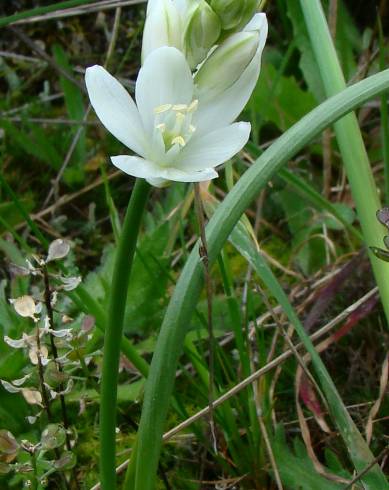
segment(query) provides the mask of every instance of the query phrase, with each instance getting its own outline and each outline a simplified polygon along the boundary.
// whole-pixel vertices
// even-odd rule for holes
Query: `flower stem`
[[[48,422],[51,423],[52,417],[49,398],[47,392],[44,380],[44,370],[41,356],[41,352],[40,331],[38,324],[36,327],[36,337],[37,353],[36,351],[37,359],[38,375],[39,379],[41,394],[43,403],[47,416]]]
[[[204,211],[201,196],[200,183],[194,183],[195,206],[199,227],[199,232],[201,241],[201,245],[199,249],[199,254],[204,266],[204,274],[206,286],[207,300],[207,317],[209,344],[209,381],[208,390],[209,412],[209,422],[211,438],[211,441],[215,454],[217,454],[217,440],[215,428],[213,408],[214,392],[214,349],[215,342],[213,328],[212,298],[213,294],[212,287],[212,282],[210,272],[207,241],[206,237],[205,228]]]
[[[144,179],[137,179],[130,199],[117,249],[110,293],[108,313],[108,323],[105,329],[101,390],[100,425],[100,441],[101,445],[100,456],[100,473],[102,490],[112,490],[116,489],[115,455],[116,408],[117,394],[118,371],[120,356],[120,349],[123,327],[123,322],[130,274],[140,226],[150,187]]]

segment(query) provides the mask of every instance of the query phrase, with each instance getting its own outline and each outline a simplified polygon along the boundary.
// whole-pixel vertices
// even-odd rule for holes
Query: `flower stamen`
[[[182,147],[186,145],[184,138],[180,135],[175,137],[172,140],[172,145],[177,144]]]
[[[163,104],[154,108],[154,113],[156,114],[160,114],[168,111],[172,108],[172,104]]]
[[[196,99],[187,104],[163,104],[154,108],[154,112],[155,116],[154,121],[154,127],[159,133],[158,138],[162,138],[166,153],[174,146],[183,147],[187,144],[193,133],[195,132],[196,128],[192,123],[192,117],[198,106],[198,100]]]

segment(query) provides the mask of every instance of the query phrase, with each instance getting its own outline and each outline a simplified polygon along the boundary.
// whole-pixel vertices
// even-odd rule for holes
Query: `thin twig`
[[[53,195],[57,195],[59,183],[65,170],[70,162],[79,140],[84,130],[83,126],[87,121],[92,106],[89,103],[88,106],[83,117],[82,122],[83,124],[77,129],[60,169],[56,177],[52,183],[52,186],[44,202],[43,207],[44,209],[46,207]],[[107,68],[114,52],[120,26],[121,10],[119,6],[115,12],[114,22],[110,42],[108,47],[104,65]]]
[[[15,27],[9,27],[10,30],[25,44],[33,51],[35,52],[62,76],[67,79],[78,87],[81,91],[86,92],[85,87],[77,80],[65,70],[52,58],[41,48],[27,35],[19,29]]]
[[[278,366],[294,355],[293,351],[289,349],[256,371],[236,385],[218,398],[214,400],[212,405],[213,409],[219,406],[237,394],[265,374]],[[311,341],[315,341],[319,339],[329,332],[354,311],[378,292],[378,287],[375,287],[344,310],[332,320],[310,336]],[[176,426],[171,429],[163,435],[163,441],[165,442],[201,418],[209,414],[209,405],[202,409]],[[130,460],[126,460],[116,468],[116,473],[119,474],[125,470]],[[98,483],[89,490],[98,490],[101,488],[100,483]],[[303,347],[302,343],[295,345],[295,349],[299,349]]]
[[[94,121],[88,121],[71,119],[59,118],[55,118],[25,117],[14,116],[8,117],[2,117],[0,114],[0,118],[8,121],[20,123],[28,122],[29,123],[37,123],[46,125],[47,124],[55,124],[72,125],[76,126],[81,125],[86,126],[84,125],[89,125],[94,126],[98,123]]]
[[[44,380],[44,372],[41,355],[40,330],[38,324],[36,327],[37,332],[36,330],[37,358],[38,374],[40,383],[41,393],[45,410],[47,415],[48,420],[51,424],[52,418],[49,399],[47,392]]]
[[[213,411],[214,387],[214,348],[215,342],[213,329],[212,300],[213,291],[209,265],[207,241],[205,230],[205,223],[203,206],[200,193],[200,188],[199,183],[194,183],[195,206],[199,227],[201,244],[199,247],[199,254],[204,266],[205,281],[207,296],[207,317],[209,341],[209,384],[208,388],[209,410],[209,421],[214,450],[217,455],[217,440],[215,430]]]
[[[89,115],[91,108],[89,104],[82,119],[82,123],[77,130],[74,136],[70,146],[67,152],[64,160],[60,168],[56,177],[52,182],[52,186],[44,202],[42,207],[45,208],[53,195],[57,195],[59,182],[69,163],[72,157],[81,135],[84,130],[84,125],[86,122]]]
[[[56,203],[39,212],[30,215],[31,220],[37,221],[41,219],[45,216],[50,214],[56,209],[61,206],[65,205],[82,195],[103,184],[104,181],[102,177],[99,177],[93,182],[82,189],[78,191],[68,195],[64,195],[60,197]],[[110,180],[119,176],[122,175],[122,171],[115,171],[107,176],[107,180]],[[26,226],[27,222],[23,221],[14,226],[15,231],[16,230]]]
[[[100,0],[100,1],[81,7],[75,7],[67,9],[62,9],[48,14],[36,16],[14,22],[9,25],[26,24],[69,17],[83,15],[116,8],[134,5],[145,2],[147,0]]]
[[[274,310],[269,301],[266,294],[257,283],[255,286],[257,290],[261,295],[266,307],[271,314],[287,344],[288,344],[301,368],[312,383],[315,387],[317,391],[320,395],[325,405],[327,406],[327,402],[322,392],[315,379],[308,369],[304,360],[300,355],[293,343],[291,338],[276,314],[275,315]]]
[[[258,416],[259,423],[262,435],[264,439],[266,448],[270,462],[272,468],[274,473],[274,476],[278,490],[283,490],[283,486],[274,454],[271,445],[270,441],[264,421],[261,412]]]
[[[356,482],[363,476],[389,452],[389,446],[386,446],[379,454],[379,455],[375,458],[366,466],[364,470],[363,470],[354,477],[342,490],[347,490],[351,489]]]

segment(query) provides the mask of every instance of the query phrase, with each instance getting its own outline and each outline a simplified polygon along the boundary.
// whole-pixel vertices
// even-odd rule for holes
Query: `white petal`
[[[123,155],[111,157],[112,163],[118,168],[124,172],[132,176],[140,178],[151,179],[157,179],[161,178],[160,171],[160,167],[152,162],[139,157]]]
[[[168,180],[179,182],[199,182],[211,180],[218,177],[218,173],[212,168],[207,168],[200,170],[194,170],[184,171],[184,170],[171,167],[163,169],[161,174]]]
[[[194,116],[194,123],[198,129],[198,134],[203,134],[211,130],[228,125],[235,120],[242,111],[247,103],[255,87],[259,76],[261,63],[261,58],[267,35],[268,27],[266,16],[265,14],[256,14],[244,30],[255,30],[259,29],[259,41],[257,51],[249,65],[243,72],[240,78],[228,89],[221,94],[211,97],[206,93],[198,94],[199,102],[198,110]]]
[[[153,162],[137,157],[122,155],[120,156],[111,157],[112,163],[118,168],[130,175],[140,178],[144,178],[152,185],[159,187],[166,185],[166,181],[189,182],[197,182],[210,180],[218,176],[217,172],[211,168],[207,168],[199,171],[195,170],[186,171],[172,167],[162,167]]]
[[[151,185],[158,188],[163,188],[167,187],[170,183],[168,180],[160,178],[147,178],[146,181]]]
[[[154,108],[167,104],[187,104],[191,102],[193,94],[193,81],[191,71],[183,54],[175,48],[171,47],[162,47],[153,51],[147,58],[139,73],[136,84],[136,101],[146,132],[151,136],[153,134],[154,116]]]
[[[101,66],[96,65],[91,67],[87,68],[85,77],[86,85],[91,104],[102,123],[116,138],[129,148],[140,155],[144,154],[145,141],[143,128],[139,113],[134,102],[131,97],[123,86]]]
[[[249,138],[251,126],[248,122],[238,122],[223,128],[218,129],[207,134],[197,137],[196,134],[180,152],[178,164],[180,168],[187,170],[201,170],[205,168],[218,166],[231,158],[243,148]]]

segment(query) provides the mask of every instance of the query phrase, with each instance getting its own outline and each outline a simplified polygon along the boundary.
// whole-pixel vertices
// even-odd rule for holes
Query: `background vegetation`
[[[83,80],[84,67],[103,63],[132,91],[139,65],[145,5],[135,1],[103,1],[31,17],[1,28],[0,47],[0,143],[1,161],[0,248],[2,252],[0,294],[0,417],[0,488],[23,488],[27,480],[52,488],[92,488],[98,481],[98,419],[102,337],[115,248],[123,212],[133,185],[132,179],[111,167],[107,156],[121,152],[121,145],[104,130],[89,107]],[[327,414],[327,405],[309,378],[310,360],[304,352],[288,351],[298,340],[283,310],[273,298],[276,288],[264,271],[267,263],[283,288],[309,335],[319,335],[323,326],[327,327],[316,346],[347,408],[385,471],[388,439],[384,429],[389,407],[386,399],[388,331],[356,217],[353,201],[333,130],[328,129],[274,177],[236,227],[212,271],[214,341],[214,399],[236,386],[251,374],[262,369],[250,385],[233,393],[213,413],[216,431],[212,432],[207,414],[173,434],[167,434],[159,469],[159,489],[240,488],[342,489],[355,475],[344,445]],[[177,278],[198,235],[192,185],[176,184],[167,189],[153,189],[135,259],[125,318],[125,334],[135,347],[124,343],[119,386],[118,465],[128,459],[139,421],[145,377],[162,320]],[[265,1],[270,30],[259,83],[241,119],[252,122],[252,140],[241,154],[226,166],[221,178],[201,190],[208,216],[244,171],[278,137],[326,98],[298,0]],[[323,3],[345,77],[350,84],[388,66],[388,2],[350,2],[332,0]],[[27,258],[37,270],[48,270],[51,290],[59,290],[53,313],[57,329],[72,328],[70,338],[58,342],[59,353],[69,359],[62,372],[44,380],[59,391],[73,381],[64,396],[67,419],[66,424],[60,395],[51,402],[51,421],[45,412],[33,421],[45,403],[33,396],[40,382],[30,348],[15,349],[2,338],[18,339],[34,332],[34,321],[17,314],[9,299],[27,295],[45,303],[45,276],[24,272]],[[207,301],[204,293],[188,326],[166,431],[208,406],[208,353]],[[365,103],[357,115],[382,202],[387,201],[389,190],[389,145],[387,96]],[[33,255],[46,257],[48,243],[60,238],[71,240],[71,251],[62,259],[39,265]],[[3,16],[52,2],[11,1],[1,7]],[[24,391],[11,392],[5,385],[28,375]],[[78,289],[64,288],[62,276],[83,278]],[[65,441],[62,425],[68,425]]]

